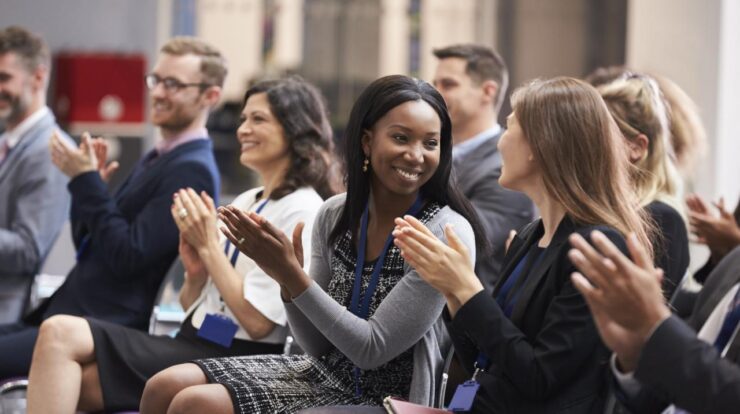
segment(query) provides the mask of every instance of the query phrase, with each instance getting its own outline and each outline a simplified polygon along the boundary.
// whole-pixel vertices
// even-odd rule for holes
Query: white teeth
[[[250,149],[258,145],[257,144],[256,142],[243,142],[241,145],[241,147],[242,151]]]
[[[418,173],[414,173],[406,171],[396,168],[395,170],[404,177],[408,179],[413,180],[418,179],[418,178],[420,174]]]

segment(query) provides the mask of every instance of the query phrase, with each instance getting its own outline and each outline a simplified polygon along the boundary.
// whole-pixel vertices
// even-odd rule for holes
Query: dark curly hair
[[[336,194],[341,188],[333,152],[332,130],[328,120],[322,95],[317,88],[298,76],[292,76],[284,79],[263,81],[252,86],[245,94],[244,103],[253,95],[265,92],[272,112],[282,127],[289,149],[291,163],[283,181],[270,195],[270,199],[279,199],[301,187],[310,186],[324,199]]]

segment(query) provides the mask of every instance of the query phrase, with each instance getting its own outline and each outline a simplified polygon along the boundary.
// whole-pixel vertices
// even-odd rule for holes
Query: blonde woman
[[[633,186],[640,200],[640,204],[646,208],[654,222],[660,235],[653,247],[657,266],[664,270],[665,276],[663,284],[664,293],[669,299],[686,272],[689,260],[687,227],[683,215],[682,179],[675,165],[668,124],[667,109],[660,90],[655,80],[647,76],[627,72],[611,82],[601,85],[597,88],[619,128],[624,139],[629,159],[633,166],[631,174]]]

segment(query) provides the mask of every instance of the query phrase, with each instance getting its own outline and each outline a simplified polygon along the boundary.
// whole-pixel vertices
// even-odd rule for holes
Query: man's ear
[[[222,93],[222,88],[218,86],[210,86],[203,91],[203,95],[207,104],[211,107],[215,107],[221,99]]]
[[[495,81],[491,80],[486,80],[481,84],[483,95],[484,103],[492,105],[496,100],[499,87]]]
[[[41,64],[33,71],[32,76],[33,87],[35,91],[41,90],[45,88],[48,82],[49,71],[46,65]]]

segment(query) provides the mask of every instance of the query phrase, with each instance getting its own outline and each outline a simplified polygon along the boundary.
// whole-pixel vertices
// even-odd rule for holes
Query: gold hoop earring
[[[369,163],[369,157],[365,157],[365,158],[363,162],[362,170],[365,174],[367,172],[370,161]]]

